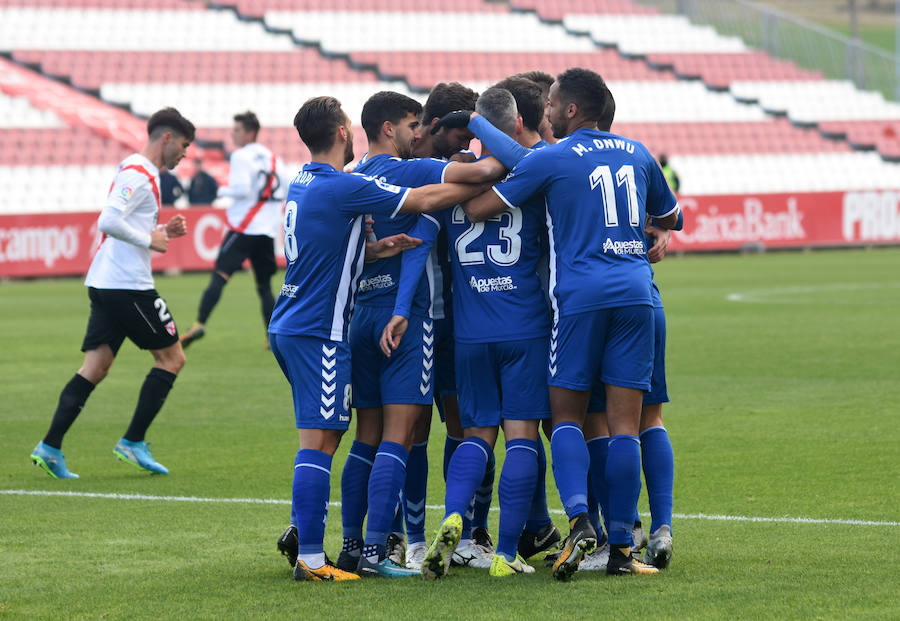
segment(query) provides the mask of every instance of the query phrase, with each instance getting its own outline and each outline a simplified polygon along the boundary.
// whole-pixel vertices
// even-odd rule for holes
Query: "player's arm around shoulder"
[[[481,183],[499,180],[506,174],[507,170],[503,164],[495,157],[485,157],[475,162],[467,163],[451,162],[447,167],[444,174],[444,182],[469,183]]]

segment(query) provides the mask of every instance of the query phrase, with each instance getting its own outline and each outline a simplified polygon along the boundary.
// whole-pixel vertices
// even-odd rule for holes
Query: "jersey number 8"
[[[297,239],[295,234],[298,206],[296,202],[292,200],[286,203],[285,207],[284,226],[284,250],[287,261],[292,262],[296,260],[298,255],[299,249]]]

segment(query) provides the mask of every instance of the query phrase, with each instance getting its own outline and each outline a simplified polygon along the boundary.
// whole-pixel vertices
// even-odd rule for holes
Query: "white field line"
[[[291,501],[282,499],[244,498],[211,498],[188,496],[163,496],[139,494],[99,493],[66,491],[23,490],[8,489],[0,491],[0,495],[31,496],[46,496],[124,500],[201,503],[252,504],[291,505]],[[687,514],[674,513],[672,518],[692,520],[785,523],[815,524],[900,527],[900,521],[878,521],[847,519],[829,519],[823,518],[739,516],[701,513]],[[428,510],[443,510],[444,506],[434,505],[425,505]],[[562,515],[564,511],[551,508],[550,513]],[[339,507],[341,502],[329,502],[330,506]],[[497,507],[492,507],[491,511],[498,511]]]

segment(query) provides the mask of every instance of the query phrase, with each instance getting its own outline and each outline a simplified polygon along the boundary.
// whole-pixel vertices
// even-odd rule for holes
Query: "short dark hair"
[[[389,91],[380,91],[369,98],[364,104],[361,115],[361,123],[369,140],[373,141],[377,139],[380,133],[382,125],[386,121],[397,124],[410,112],[418,117],[422,111],[422,106],[418,101],[400,93]]]
[[[510,134],[515,130],[517,119],[516,102],[513,95],[506,89],[495,87],[490,87],[481,94],[476,102],[476,111],[492,124],[505,133]]]
[[[173,131],[183,136],[191,142],[194,140],[196,128],[191,122],[181,115],[179,111],[172,107],[167,107],[156,112],[150,117],[147,123],[147,130],[148,136],[151,140],[155,140],[167,131]]]
[[[258,119],[254,112],[248,110],[244,112],[234,115],[233,120],[240,123],[246,131],[251,132],[258,133],[260,129],[260,124]]]
[[[597,121],[598,128],[602,131],[610,131],[613,123],[616,107],[615,101],[611,92],[607,89],[608,96],[600,118]]]
[[[556,81],[558,85],[559,95],[562,104],[575,103],[581,116],[587,120],[597,122],[598,126],[602,123],[611,126],[615,110],[615,105],[612,95],[602,77],[597,73],[588,69],[578,68],[571,68],[558,75]]]
[[[435,118],[440,118],[449,113],[458,110],[473,110],[479,94],[458,82],[443,82],[435,85],[431,90],[424,106],[423,123],[428,124]]]
[[[495,88],[501,88],[510,92],[515,99],[518,112],[522,117],[523,124],[528,130],[537,131],[544,117],[544,102],[541,87],[533,81],[524,78],[514,77],[508,77],[494,85]]]
[[[320,153],[329,149],[334,145],[335,130],[346,122],[346,115],[342,109],[341,104],[336,98],[329,96],[320,96],[309,99],[305,102],[294,117],[293,124],[302,140],[311,152]]]
[[[555,80],[551,74],[547,72],[539,70],[532,70],[511,75],[510,78],[520,78],[529,80],[537,84],[545,94],[548,91],[550,87]]]

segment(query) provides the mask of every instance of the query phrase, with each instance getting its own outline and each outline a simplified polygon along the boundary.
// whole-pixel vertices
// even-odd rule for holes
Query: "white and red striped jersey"
[[[228,185],[219,189],[218,197],[231,197],[234,201],[227,209],[227,218],[230,229],[249,235],[266,235],[274,238],[279,232],[282,218],[281,203],[286,193],[289,177],[282,161],[263,145],[254,142],[246,145],[233,152],[230,157],[230,169]]]
[[[102,289],[148,290],[155,288],[151,268],[151,233],[156,228],[160,211],[159,169],[140,153],[134,153],[121,162],[98,220],[98,228],[104,237],[93,259],[85,280],[86,286]]]

